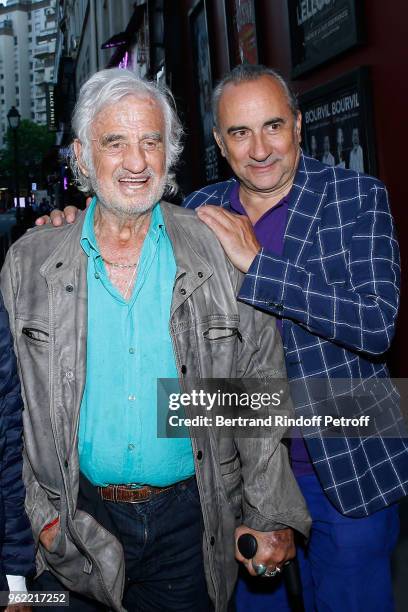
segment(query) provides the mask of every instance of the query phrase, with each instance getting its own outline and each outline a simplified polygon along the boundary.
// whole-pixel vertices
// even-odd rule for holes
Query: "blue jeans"
[[[179,484],[147,501],[135,504],[107,502],[103,502],[123,546],[125,556],[126,578],[123,605],[130,612],[162,612],[166,611],[183,612],[208,612],[212,609],[206,587],[202,554],[202,542],[203,530],[201,510],[196,481],[194,478]],[[104,606],[78,596],[71,592],[69,609],[79,612],[90,612],[106,610]],[[55,578],[48,572],[44,572],[34,583],[35,590],[64,590]]]
[[[148,611],[207,612],[211,609],[205,581],[202,553],[203,529],[200,502],[195,478],[177,485],[168,491],[154,497],[149,502],[134,504],[105,502],[114,523],[120,534],[125,553],[126,585],[123,603],[128,610]]]
[[[391,577],[391,554],[397,542],[399,529],[398,507],[394,505],[365,518],[355,519],[342,516],[328,501],[317,478],[314,474],[298,477],[298,483],[305,498],[313,520],[311,535],[307,547],[298,546],[297,551],[303,587],[303,593],[306,612],[372,612],[376,610],[383,612],[392,612],[394,608]],[[249,579],[242,575],[237,586],[236,595],[236,612],[291,612],[282,579]]]

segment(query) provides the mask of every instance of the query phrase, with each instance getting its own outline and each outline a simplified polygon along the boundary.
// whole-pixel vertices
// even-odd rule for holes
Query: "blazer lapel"
[[[305,157],[302,153],[299,161],[299,165],[290,194],[288,210],[288,219],[284,237],[284,245],[283,256],[296,265],[302,265],[306,260],[308,252],[314,240],[315,233],[320,221],[322,206],[325,199],[326,187],[326,182],[323,177],[320,164],[315,169],[315,160]]]

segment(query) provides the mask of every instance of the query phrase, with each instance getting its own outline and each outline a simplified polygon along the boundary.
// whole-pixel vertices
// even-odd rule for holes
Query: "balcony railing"
[[[57,27],[53,28],[49,28],[40,30],[36,35],[36,39],[38,43],[42,40],[47,40],[51,38],[55,38],[57,34]]]
[[[49,55],[55,53],[55,42],[51,42],[51,43],[41,45],[37,45],[34,49],[34,57],[39,58],[44,58]]]

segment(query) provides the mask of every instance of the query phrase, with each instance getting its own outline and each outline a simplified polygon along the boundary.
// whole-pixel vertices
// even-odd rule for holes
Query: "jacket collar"
[[[220,206],[223,208],[229,208],[230,206],[231,195],[233,190],[236,186],[238,184],[238,180],[234,177],[232,177],[232,178],[225,182],[226,187],[222,193],[221,192],[220,201]]]
[[[317,193],[321,193],[324,191],[326,179],[326,167],[316,160],[308,156],[305,155],[301,149],[297,171],[295,175],[293,186],[299,189],[307,189]]]

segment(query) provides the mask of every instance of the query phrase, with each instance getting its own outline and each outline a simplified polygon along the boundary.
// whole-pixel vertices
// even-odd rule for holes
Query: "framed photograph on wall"
[[[376,163],[370,81],[368,68],[362,67],[302,95],[299,100],[303,118],[302,125],[302,146],[306,154],[316,158],[327,164],[355,170],[375,176],[377,171]]]
[[[255,0],[225,0],[225,9],[227,25],[230,65],[230,69],[242,63],[257,64],[259,60],[258,53]]]
[[[287,0],[288,4],[292,61],[292,78],[295,78],[362,42],[362,2],[358,0]]]
[[[205,2],[204,0],[198,0],[189,14],[191,37],[193,44],[193,50],[198,108],[200,117],[202,146],[203,150],[203,162],[205,170],[205,179],[208,184],[219,179],[219,169],[218,148],[214,140],[212,131],[213,125],[211,102],[212,89],[213,85],[211,68],[208,29]]]

